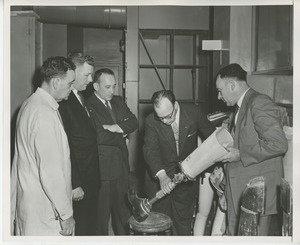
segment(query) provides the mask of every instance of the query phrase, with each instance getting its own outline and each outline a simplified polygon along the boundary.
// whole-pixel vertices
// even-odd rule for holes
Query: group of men
[[[44,62],[40,70],[41,86],[23,104],[18,114],[16,133],[15,155],[13,161],[11,179],[11,234],[19,235],[108,235],[109,220],[111,219],[115,235],[127,235],[127,221],[130,216],[130,209],[127,199],[127,192],[129,181],[129,173],[128,152],[126,142],[127,135],[137,129],[138,121],[120,96],[115,96],[114,91],[116,84],[114,73],[109,69],[101,69],[96,72],[93,80],[94,62],[92,57],[78,53],[71,53],[68,58],[60,57],[51,57]],[[95,91],[86,102],[82,93],[92,81]]]
[[[127,198],[129,183],[129,170],[127,136],[138,128],[138,122],[121,97],[113,95],[116,84],[114,73],[109,69],[102,69],[95,71],[92,57],[78,53],[72,53],[67,57],[52,57],[46,60],[41,68],[41,86],[23,104],[19,112],[16,131],[16,148],[11,173],[11,230],[13,235],[107,235],[110,218],[116,235],[128,235],[127,222],[131,214]],[[246,82],[246,72],[237,64],[230,64],[219,71],[216,82],[219,97],[229,106],[236,105],[240,108],[236,116],[233,148],[228,148],[228,154],[220,161],[224,161],[226,178],[225,193],[227,204],[227,226],[226,235],[237,235],[237,228],[239,213],[239,203],[242,192],[249,180],[256,176],[264,176],[266,180],[266,213],[260,217],[259,235],[269,235],[268,230],[272,215],[277,213],[277,203],[276,188],[282,176],[282,157],[287,149],[287,142],[280,122],[280,110],[270,98],[251,89]],[[215,128],[196,105],[178,103],[172,91],[162,90],[154,93],[152,97],[153,111],[146,119],[143,152],[148,169],[145,178],[145,193],[151,198],[160,188],[167,195],[153,205],[153,211],[167,214],[173,221],[173,235],[191,235],[193,216],[198,189],[198,181],[188,181],[179,185],[174,189],[172,182],[174,175],[180,171],[179,164],[198,147],[198,137],[204,140],[214,132]],[[86,100],[82,93],[91,81],[95,92]]]

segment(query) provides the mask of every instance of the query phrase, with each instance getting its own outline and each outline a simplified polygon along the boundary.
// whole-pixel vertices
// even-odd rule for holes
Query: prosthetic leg
[[[196,176],[211,166],[216,162],[228,152],[226,148],[233,145],[233,140],[231,134],[224,128],[219,128],[208,138],[196,149],[182,162],[180,164],[181,172],[175,175],[172,181],[174,186],[184,181],[190,180],[194,180]],[[128,190],[128,197],[130,203],[131,203],[133,210],[133,215],[136,220],[140,222],[144,221],[148,216],[154,203],[165,195],[162,190],[158,191],[154,197],[149,200],[145,199],[139,198],[134,190]]]
[[[205,229],[207,220],[209,215],[212,204],[214,193],[214,192],[209,182],[209,177],[210,173],[205,173],[205,177],[203,177],[202,181],[200,178],[199,185],[199,191],[198,206],[199,204],[198,212],[195,219],[193,231],[193,235],[196,236],[203,236],[204,234]]]

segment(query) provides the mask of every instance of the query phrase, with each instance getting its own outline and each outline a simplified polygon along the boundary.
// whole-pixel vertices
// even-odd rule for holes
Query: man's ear
[[[232,91],[234,91],[236,86],[236,82],[233,80],[232,80],[228,83],[230,83],[230,87]]]
[[[96,91],[100,90],[99,89],[99,85],[96,81],[94,84],[93,82],[93,86]]]
[[[50,84],[51,82],[53,87],[56,91],[57,90],[59,85],[60,80],[57,76],[56,78],[52,78],[50,82]]]

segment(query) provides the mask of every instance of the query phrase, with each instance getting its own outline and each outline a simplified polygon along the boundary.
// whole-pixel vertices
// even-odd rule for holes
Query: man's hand
[[[232,162],[239,161],[240,159],[240,154],[239,150],[231,147],[227,147],[229,148],[226,148],[228,152],[228,154],[227,154],[223,157],[219,159],[218,160],[218,161],[227,162]]]
[[[117,133],[123,133],[123,131],[119,126],[118,124],[115,124],[111,125],[103,125],[103,128],[110,131],[110,132]]]
[[[74,234],[75,228],[75,221],[72,215],[71,217],[65,220],[63,220],[59,219],[62,230],[62,231],[58,232],[62,235],[65,236],[69,236]]]
[[[164,194],[168,194],[174,189],[175,185],[172,181],[168,176],[165,171],[163,171],[157,175],[158,178],[160,182],[161,191],[162,190]]]
[[[84,192],[82,188],[80,187],[77,188],[73,190],[72,191],[72,200],[75,201],[79,201],[83,199],[84,197]]]

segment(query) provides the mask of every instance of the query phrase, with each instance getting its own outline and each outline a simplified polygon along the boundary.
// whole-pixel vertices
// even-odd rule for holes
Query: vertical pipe
[[[131,111],[138,117],[138,98],[139,94],[138,77],[139,68],[138,45],[138,34],[139,16],[138,18],[139,11],[138,7],[132,6],[127,7],[127,24],[126,39],[125,43],[126,47],[126,84],[125,95],[127,104]],[[129,153],[130,171],[137,172],[138,148],[138,132],[136,131],[129,135],[129,143],[128,147]]]

